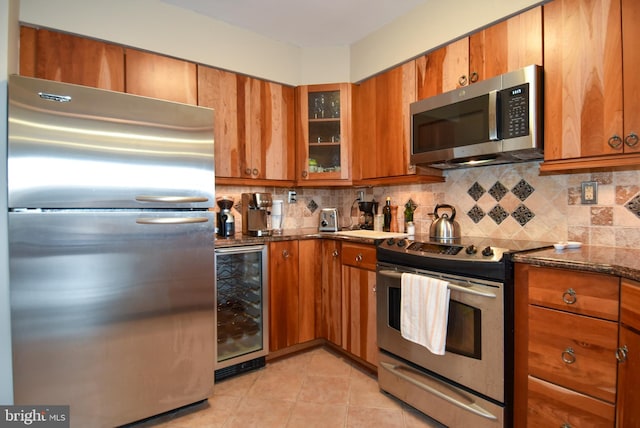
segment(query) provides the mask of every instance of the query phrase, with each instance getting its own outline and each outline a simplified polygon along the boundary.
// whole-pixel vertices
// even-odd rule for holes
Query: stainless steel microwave
[[[541,66],[531,65],[521,69],[416,102],[411,104],[411,163],[444,169],[534,160],[543,158],[542,120],[543,72]]]

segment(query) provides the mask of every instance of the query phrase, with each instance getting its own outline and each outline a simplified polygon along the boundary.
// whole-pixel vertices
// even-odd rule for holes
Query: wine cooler
[[[267,249],[265,245],[253,245],[233,247],[216,248],[217,326],[217,357],[215,379],[218,380],[264,366],[268,345],[267,265]]]

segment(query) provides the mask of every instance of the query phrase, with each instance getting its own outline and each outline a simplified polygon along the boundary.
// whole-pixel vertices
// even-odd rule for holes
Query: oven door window
[[[482,355],[481,342],[481,309],[451,299],[449,305],[446,345],[446,351],[477,359],[481,359]],[[389,304],[388,313],[388,325],[392,328],[400,332],[401,289],[396,287],[390,287],[388,290],[388,300]]]

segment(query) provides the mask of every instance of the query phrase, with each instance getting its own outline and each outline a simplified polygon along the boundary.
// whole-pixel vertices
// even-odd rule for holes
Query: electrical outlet
[[[597,187],[598,183],[595,181],[589,181],[587,182],[582,182],[581,189],[581,204],[597,204]]]
[[[290,190],[292,191],[288,191],[288,203],[296,203],[297,201],[297,195],[296,191]]]

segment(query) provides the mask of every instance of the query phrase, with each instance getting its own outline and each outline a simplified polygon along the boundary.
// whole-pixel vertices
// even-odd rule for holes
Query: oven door
[[[378,346],[385,351],[501,403],[505,403],[504,390],[504,315],[503,284],[494,282],[414,269],[379,263],[377,274],[377,332]],[[435,355],[424,347],[403,338],[400,331],[401,283],[401,272],[405,272],[434,277],[449,281],[450,294],[449,313],[445,355]]]

